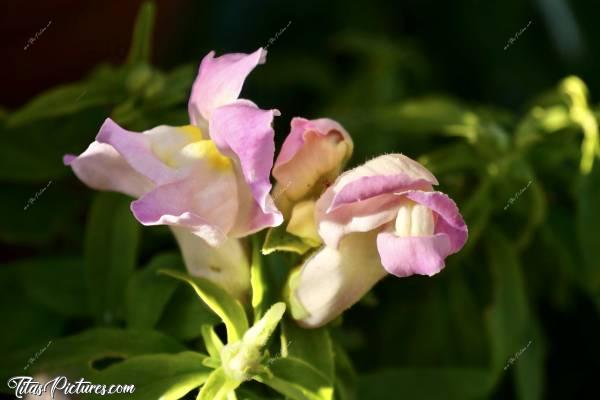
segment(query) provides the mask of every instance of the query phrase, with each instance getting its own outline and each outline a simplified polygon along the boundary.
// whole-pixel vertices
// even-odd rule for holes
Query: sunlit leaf
[[[333,385],[327,378],[311,366],[300,360],[289,357],[275,359],[269,366],[272,375],[263,375],[255,377],[256,380],[269,386],[285,396],[295,400],[327,400],[333,398]]]
[[[244,310],[241,304],[223,289],[211,282],[202,278],[192,277],[179,272],[167,270],[162,270],[161,273],[188,283],[212,311],[220,317],[227,327],[228,342],[233,342],[241,339],[244,333],[248,328],[248,321]]]
[[[287,232],[284,225],[281,225],[268,230],[262,250],[263,255],[267,255],[273,252],[278,251],[293,252],[301,255],[307,252],[311,247],[311,246],[298,237]]]
[[[226,376],[222,368],[218,368],[209,375],[208,379],[200,391],[196,399],[197,400],[221,400],[226,399],[229,393],[239,386],[240,382],[233,381]]]
[[[109,397],[116,399],[134,399],[145,400],[150,399],[173,400],[179,399],[205,382],[212,370],[203,365],[203,360],[207,357],[199,353],[189,352],[182,352],[175,354],[162,354],[134,356],[124,361],[110,366],[94,375],[92,380],[94,384],[123,384],[135,386],[135,392],[126,394],[113,394]],[[96,399],[106,397],[98,395],[92,395],[84,398]]]
[[[89,377],[96,372],[95,363],[108,359],[113,360],[125,359],[136,355],[156,353],[174,353],[186,350],[182,345],[169,337],[154,331],[138,331],[109,328],[96,328],[71,336],[60,338],[50,338],[51,342],[40,357],[33,363],[28,371],[32,374],[42,372],[51,376],[65,375],[76,377]],[[24,348],[3,357],[2,365],[24,365],[25,361],[41,349],[37,348]],[[19,374],[14,369],[11,374]],[[0,370],[5,371],[4,367]]]

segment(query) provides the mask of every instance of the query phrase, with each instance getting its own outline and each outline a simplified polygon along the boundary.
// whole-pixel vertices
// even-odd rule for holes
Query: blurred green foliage
[[[591,103],[585,82],[569,76],[531,100],[525,112],[462,101],[450,95],[413,90],[435,82],[434,69],[414,42],[352,31],[339,33],[330,41],[330,55],[310,57],[305,53],[275,57],[251,76],[248,88],[270,104],[281,98],[285,109],[292,107],[285,94],[298,88],[300,99],[316,99],[310,111],[340,120],[355,140],[354,165],[383,152],[403,152],[421,162],[437,176],[441,189],[457,202],[469,227],[470,237],[464,251],[447,259],[447,270],[433,278],[385,279],[369,297],[327,330],[305,332],[286,320],[280,332],[281,344],[270,347],[286,353],[271,364],[274,371],[299,385],[283,392],[294,398],[312,398],[322,384],[335,386],[337,399],[461,399],[514,398],[525,400],[553,398],[577,389],[548,377],[569,376],[573,366],[559,357],[567,352],[586,352],[592,364],[575,366],[578,370],[598,371],[600,290],[600,179],[598,124],[600,107]],[[31,366],[31,372],[69,372],[107,383],[136,383],[143,399],[164,393],[176,399],[208,380],[210,370],[196,350],[212,353],[208,339],[218,320],[191,291],[156,271],[170,269],[176,275],[185,269],[167,230],[160,228],[141,229],[130,214],[125,196],[90,192],[61,164],[64,153],[81,153],[108,115],[131,130],[144,130],[160,124],[187,124],[186,100],[195,74],[195,65],[183,65],[164,72],[149,64],[154,10],[149,4],[141,9],[127,62],[119,66],[100,65],[86,79],[45,92],[18,110],[0,113],[0,179],[3,185],[0,237],[6,245],[0,274],[3,322],[0,367],[2,379],[21,374],[29,358],[51,341],[51,345]],[[253,287],[278,287],[286,276],[279,264],[297,261],[297,256],[272,254],[264,266],[253,265]],[[273,398],[274,392],[249,384],[239,389],[238,398]],[[20,208],[49,181],[53,182],[25,211]],[[263,297],[251,300],[258,318],[264,310]],[[279,142],[289,128],[277,121]],[[579,338],[578,342],[559,343],[559,338]],[[104,370],[97,363],[108,360],[113,364]],[[276,291],[262,295],[273,302]],[[335,354],[333,366],[326,354]],[[512,363],[508,361],[526,347]],[[280,382],[269,382],[276,390]]]

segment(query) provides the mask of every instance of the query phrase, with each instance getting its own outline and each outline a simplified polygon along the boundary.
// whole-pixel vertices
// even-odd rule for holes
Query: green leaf
[[[182,281],[188,283],[212,311],[219,316],[226,326],[229,343],[240,340],[248,328],[248,321],[243,307],[238,300],[232,297],[223,289],[211,282],[202,278],[192,277],[176,271],[163,270],[161,273]]]
[[[143,3],[137,16],[131,44],[127,60],[128,64],[144,63],[149,64],[151,55],[152,45],[152,35],[154,26],[155,12],[155,6],[153,2],[149,1],[144,3]]]
[[[203,326],[208,325],[212,326],[217,324],[221,321],[204,302],[198,300],[198,296],[188,288],[180,285],[172,296],[163,313],[162,317],[157,326],[157,329],[183,341],[195,339],[201,336]],[[162,276],[165,280],[170,278]]]
[[[282,251],[296,253],[302,255],[312,248],[312,246],[308,244],[298,237],[287,232],[284,224],[276,227],[270,228],[267,232],[264,244],[263,245],[262,252],[265,256],[276,251]]]
[[[493,202],[490,199],[493,186],[493,180],[488,177],[484,177],[469,199],[465,203],[462,213],[469,229],[469,237],[464,249],[458,255],[458,257],[464,257],[472,251],[488,224],[491,216]]]
[[[93,108],[102,108],[102,113],[104,117],[110,106],[117,104],[125,98],[126,92],[123,84],[126,71],[106,65],[102,65],[93,71],[90,76],[79,82],[56,86],[39,95],[18,110],[9,115],[6,120],[7,127],[24,129],[29,123],[59,117],[74,116],[80,114],[84,111]],[[47,138],[46,133],[50,131],[48,125],[42,128],[43,137]],[[53,131],[52,136],[61,135],[60,131]]]
[[[92,309],[98,322],[111,323],[124,314],[123,307],[127,282],[135,267],[140,233],[140,226],[131,213],[129,206],[129,200],[124,196],[111,193],[100,193],[96,197],[91,209],[86,229],[84,254],[88,288],[90,295]]]
[[[349,356],[339,343],[334,343],[335,363],[335,393],[336,399],[343,400],[353,400],[357,399],[357,384],[358,378]]]
[[[262,316],[266,310],[267,304],[267,291],[269,287],[267,275],[267,271],[266,271],[262,261],[258,240],[257,236],[252,236],[252,257],[250,269],[250,276],[252,292],[252,306],[254,310],[254,321],[258,321]]]
[[[387,369],[374,372],[359,377],[359,399],[380,400],[389,400],[392,393],[394,398],[416,400],[437,400],[441,399],[452,400],[471,400],[487,398],[493,386],[489,372],[483,369],[471,368],[439,368],[435,369],[417,368],[404,368],[400,369]]]
[[[464,142],[455,142],[439,148],[424,155],[419,158],[419,162],[437,176],[440,174],[457,173],[455,172],[464,173],[469,170],[473,170],[477,171],[481,166],[481,161],[477,155],[474,147]]]
[[[258,375],[254,379],[269,386],[280,393],[294,400],[328,400],[333,399],[333,386],[325,376],[309,365],[302,361],[291,357],[277,358],[269,365],[269,369],[272,375]]]
[[[530,200],[529,200],[532,205],[528,208],[528,213],[527,222],[517,242],[517,249],[525,249],[529,244],[534,234],[540,226],[546,220],[547,208],[547,199],[541,184],[536,178],[536,182],[531,186]],[[529,184],[533,181],[530,180],[528,186]]]
[[[194,389],[202,385],[207,379],[212,370],[202,364],[206,356],[196,352],[182,352],[175,354],[159,354],[135,356],[124,361],[110,366],[94,375],[91,381],[95,384],[123,384],[135,386],[135,391],[130,394],[111,395],[110,397],[116,399],[137,399],[144,400],[151,399],[174,400],[181,398]],[[103,398],[105,396],[93,395],[85,398]]]
[[[158,110],[181,104],[186,102],[189,96],[189,92],[197,72],[197,68],[192,65],[184,65],[178,67],[167,73],[164,77],[164,83],[159,91],[155,93],[151,91],[146,92],[147,97],[144,106],[145,110],[150,111]]]
[[[545,398],[544,393],[544,372],[543,368],[545,355],[543,342],[537,326],[532,329],[534,333],[531,340],[521,348],[517,354],[520,354],[519,358],[515,361],[516,389],[518,399],[529,400],[535,400]]]
[[[20,109],[12,114],[7,120],[8,127],[17,127],[34,121],[74,114],[93,107],[108,107],[116,100],[114,96],[111,96],[118,82],[113,81],[108,84],[103,81],[94,81],[92,76],[89,81],[85,81],[56,87],[49,90],[36,97]]]
[[[520,399],[527,400],[536,400],[542,398],[544,368],[543,370],[544,349],[535,318],[530,312],[527,300],[525,286],[517,256],[514,247],[503,235],[490,229],[487,240],[487,253],[494,286],[494,304],[488,316],[488,326],[492,347],[492,371],[495,378],[512,368],[512,363],[522,363],[516,370],[517,378],[517,393]],[[535,352],[528,350],[521,352],[531,341],[537,348]],[[525,363],[520,362],[527,357],[532,357]]]
[[[43,258],[20,261],[14,264],[23,284],[24,294],[36,303],[44,306],[60,315],[67,317],[84,317],[89,315],[89,308],[87,292],[85,290],[85,283],[83,261],[78,258],[63,258]]]
[[[407,101],[399,104],[383,107],[375,110],[373,118],[375,123],[392,130],[411,135],[434,134],[442,134],[463,137],[474,143],[478,136],[478,128],[481,123],[480,117],[453,99],[442,97],[426,97],[419,99]]]
[[[0,126],[0,135],[6,139],[0,149],[0,179],[9,182],[28,182],[35,183],[35,187],[28,193],[23,196],[23,203],[27,203],[27,199],[46,186],[51,179],[55,185],[58,177],[65,176],[74,176],[69,168],[65,167],[62,160],[65,153],[80,153],[89,145],[106,115],[107,110],[98,107],[94,107],[59,118],[40,120],[14,127]],[[43,196],[48,196],[47,192],[55,191],[56,187],[50,186]],[[78,205],[75,201],[65,198],[65,203]],[[59,210],[68,205],[58,205]]]
[[[206,348],[209,354],[213,359],[218,360],[220,359],[220,354],[223,344],[211,325],[203,325],[201,329],[202,337]]]
[[[576,223],[580,249],[583,260],[583,264],[580,269],[581,282],[583,287],[593,296],[600,296],[600,273],[598,269],[598,261],[600,258],[600,166],[595,162],[592,171],[587,175],[580,177],[580,186],[577,197],[577,208]]]
[[[288,356],[302,360],[314,368],[326,377],[332,384],[334,379],[334,356],[332,344],[328,329],[324,327],[313,329],[302,329],[293,321],[287,319],[282,322],[282,333],[281,337],[282,345],[287,351],[282,353],[283,356]]]
[[[168,268],[183,270],[183,262],[180,255],[176,253],[165,253],[154,257],[147,267],[134,273],[129,281],[126,294],[126,314],[128,326],[135,329],[143,329],[152,328],[157,324],[161,317],[166,306],[171,298],[177,287],[177,282],[158,275],[158,270]]]
[[[258,321],[249,329],[244,333],[243,340],[244,345],[248,345],[255,346],[259,348],[264,347],[281,320],[286,309],[286,305],[282,302],[278,302],[270,307],[262,318]]]
[[[0,241],[11,244],[28,245],[43,245],[52,241],[73,239],[76,244],[83,235],[83,228],[80,223],[80,217],[86,207],[87,194],[82,195],[76,195],[59,182],[52,180],[41,183],[27,184],[3,184],[3,194],[0,198],[0,208],[7,210],[14,210],[14,212],[6,212],[0,222]]]
[[[50,376],[63,375],[88,377],[95,373],[94,363],[104,359],[125,358],[137,355],[155,353],[172,353],[184,351],[184,347],[173,339],[155,331],[136,331],[111,328],[96,328],[72,336],[56,339],[52,339],[50,344],[40,357],[32,364],[30,370],[32,374],[42,372]],[[7,371],[6,366],[22,365],[30,357],[40,350],[37,344],[35,348],[26,348],[3,356],[1,362],[3,366],[0,371],[14,373],[16,371]]]
[[[0,348],[2,352],[0,359],[0,380],[5,382],[9,377],[25,375],[31,371],[31,367],[38,360],[33,360],[48,344],[53,338],[59,335],[64,331],[65,321],[58,315],[43,306],[34,303],[23,294],[23,282],[19,282],[19,264],[11,264],[0,267],[0,313],[2,317],[2,323],[5,328],[0,330]]]
[[[238,387],[240,383],[229,379],[225,374],[222,368],[218,368],[211,373],[203,387],[201,389],[196,399],[197,400],[219,400],[226,399],[230,393]]]

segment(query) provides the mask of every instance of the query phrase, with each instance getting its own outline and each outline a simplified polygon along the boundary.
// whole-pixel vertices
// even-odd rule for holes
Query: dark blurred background
[[[510,139],[538,96],[553,90],[567,75],[577,75],[587,84],[593,104],[600,90],[600,26],[597,22],[598,4],[594,1],[541,0],[533,1],[429,0],[381,1],[214,1],[158,0],[151,61],[154,69],[168,72],[187,64],[182,93],[189,89],[195,68],[206,53],[249,52],[269,44],[267,64],[256,69],[247,81],[242,95],[264,108],[276,107],[283,113],[276,123],[277,140],[280,144],[289,129],[289,120],[296,115],[312,118],[327,116],[339,119],[355,139],[354,165],[382,152],[403,152],[414,158],[455,143],[454,137],[399,134],[392,110],[409,100],[443,95],[468,110],[486,108]],[[487,365],[490,359],[486,320],[491,308],[495,275],[486,274],[490,251],[485,243],[476,243],[466,258],[451,261],[440,278],[386,279],[363,303],[348,312],[338,338],[348,349],[365,385],[382,388],[381,398],[395,398],[394,379],[412,380],[412,375],[376,371],[388,368],[459,368]],[[546,251],[547,238],[537,229],[517,251],[524,277],[523,288],[537,335],[531,346],[545,349],[539,355],[543,371],[531,378],[503,373],[490,398],[595,398],[598,390],[594,382],[600,372],[600,322],[598,315],[600,294],[584,288],[578,264],[583,257],[596,278],[600,261],[581,254],[573,223],[580,205],[569,182],[579,180],[578,153],[549,168],[533,156],[530,166],[538,175],[533,184],[543,184],[547,214],[537,225],[556,233],[555,242],[567,246],[562,258]],[[10,264],[35,256],[80,254],[91,193],[74,179],[69,170],[60,164],[60,154],[81,152],[93,138],[103,119],[115,111],[115,104],[103,104],[45,126],[43,120],[26,129],[40,133],[32,143],[14,137],[27,134],[16,125],[1,132],[3,214],[0,261]],[[142,1],[4,1],[0,7],[0,36],[2,44],[0,115],[11,115],[41,93],[56,86],[87,79],[99,64],[123,65],[128,55],[135,18]],[[519,199],[512,216],[498,210],[528,182],[518,177],[510,184],[501,183],[485,195],[496,215],[481,226],[502,230],[509,239],[519,235],[528,211],[518,209],[528,201]],[[470,170],[441,177],[441,189],[449,193],[463,210],[467,200],[481,191],[483,179],[477,171]],[[164,114],[164,122],[185,123],[185,101],[180,101],[178,113]],[[51,180],[52,184],[22,217],[20,208]],[[132,118],[131,126],[147,129],[157,124],[151,117]],[[419,383],[436,386],[440,376],[435,372],[420,374]],[[530,397],[527,379],[541,379],[543,390]],[[156,249],[142,243],[140,261],[147,261]],[[461,374],[455,385],[476,386],[477,376],[467,379]],[[78,129],[76,139],[59,135],[67,127]],[[74,102],[87,101],[91,94],[83,87]],[[57,335],[72,331],[77,323],[56,329]],[[596,246],[599,239],[590,233],[586,243]],[[568,143],[577,152],[581,136]],[[505,359],[529,343],[524,340]],[[599,205],[590,200],[587,206],[597,211]],[[477,158],[481,171],[489,165]],[[171,242],[158,240],[159,246],[169,247]],[[451,393],[438,398],[462,398]],[[525,350],[523,359],[537,350]],[[371,398],[363,388],[361,398]],[[46,27],[31,44],[27,42]],[[452,373],[443,378],[455,382]],[[39,167],[30,165],[41,158]]]

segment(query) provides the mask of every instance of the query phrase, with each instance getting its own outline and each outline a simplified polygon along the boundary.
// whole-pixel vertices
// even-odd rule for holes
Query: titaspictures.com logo
[[[135,385],[119,384],[108,385],[102,384],[94,384],[82,378],[74,382],[69,382],[65,376],[58,376],[46,382],[39,382],[30,376],[17,376],[9,379],[7,383],[10,389],[14,389],[16,398],[20,399],[27,395],[41,396],[48,392],[53,400],[58,392],[65,395],[94,394],[102,396],[116,394],[132,394],[135,390]]]

